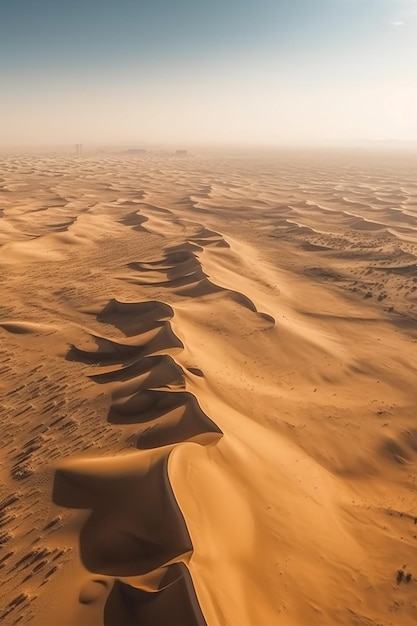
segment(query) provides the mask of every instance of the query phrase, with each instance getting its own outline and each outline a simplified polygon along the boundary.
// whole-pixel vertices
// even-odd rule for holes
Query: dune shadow
[[[120,581],[116,581],[108,597],[104,610],[104,626],[207,626],[196,598],[192,580],[186,567],[182,564],[174,564],[168,568],[175,571],[175,581],[156,592],[150,593],[127,585]]]
[[[111,299],[97,316],[97,321],[112,325],[117,328],[127,336],[132,336],[144,333],[150,331],[163,321],[169,320],[175,315],[172,307],[160,301],[128,302],[122,302],[116,299]]]

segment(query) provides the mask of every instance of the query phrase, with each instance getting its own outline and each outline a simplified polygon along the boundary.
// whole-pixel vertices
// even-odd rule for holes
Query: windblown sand
[[[38,626],[340,626],[409,626],[417,624],[417,172],[415,157],[364,153],[198,154],[184,158],[153,155],[11,155],[2,157],[0,173],[1,377],[0,625],[31,624]]]

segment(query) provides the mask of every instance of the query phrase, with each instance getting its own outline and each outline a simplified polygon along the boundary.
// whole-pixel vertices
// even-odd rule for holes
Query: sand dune
[[[416,423],[417,190],[410,158],[365,154],[288,154],[202,155],[182,160],[153,155],[11,155],[3,159],[0,187],[0,264],[3,270],[3,294],[0,330],[3,357],[0,366],[2,449],[0,509],[1,624],[31,623],[35,626],[227,626],[282,625],[410,626],[417,621],[415,594],[417,571]]]
[[[18,334],[29,334],[34,333],[36,334],[44,332],[52,332],[54,329],[54,327],[38,323],[34,323],[17,321],[1,321],[0,325],[3,329],[11,333]]]

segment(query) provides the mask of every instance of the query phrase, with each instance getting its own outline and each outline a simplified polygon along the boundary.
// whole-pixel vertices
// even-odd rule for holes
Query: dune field
[[[411,626],[417,623],[417,187],[415,155],[365,151],[294,151],[197,153],[188,156],[109,153],[2,155],[0,174],[1,368],[0,625],[71,626]]]

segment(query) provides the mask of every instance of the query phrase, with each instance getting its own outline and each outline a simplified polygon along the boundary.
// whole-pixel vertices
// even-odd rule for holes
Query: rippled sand
[[[416,391],[417,357],[417,185],[415,156],[367,152],[286,152],[274,154],[204,153],[183,157],[148,155],[9,155],[2,158],[0,172],[1,366],[2,485],[0,509],[1,624],[84,626],[207,626],[412,625],[417,621]]]

